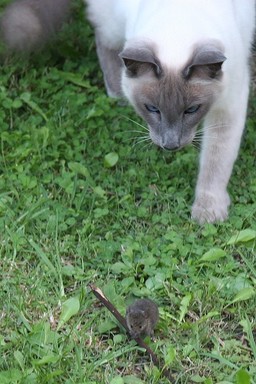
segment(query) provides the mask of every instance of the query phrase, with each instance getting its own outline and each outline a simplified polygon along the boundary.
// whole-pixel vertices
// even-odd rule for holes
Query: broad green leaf
[[[98,219],[102,217],[106,216],[110,213],[109,212],[108,208],[95,208],[94,213],[95,218]]]
[[[215,384],[234,384],[232,382],[226,381],[222,381],[217,383]]]
[[[0,335],[0,347],[2,347],[6,345],[5,339],[3,335]]]
[[[223,250],[219,248],[212,248],[203,255],[199,260],[199,262],[213,262],[218,260],[226,256],[226,252]]]
[[[83,80],[81,75],[79,74],[75,74],[70,72],[66,72],[55,69],[54,72],[56,75],[57,73],[59,77],[82,88],[88,89],[91,88],[89,81],[87,81]]]
[[[19,108],[23,105],[22,101],[19,99],[14,99],[12,103],[12,108],[18,109]]]
[[[110,382],[110,384],[124,384],[124,381],[122,377],[121,376],[117,376],[113,378]]]
[[[179,322],[181,322],[184,318],[188,310],[189,305],[192,297],[191,294],[187,294],[181,301],[180,309],[180,313]]]
[[[62,311],[61,311],[59,323],[57,329],[58,330],[73,316],[77,314],[80,308],[80,302],[78,297],[72,297],[65,301],[62,305]]]
[[[3,384],[13,384],[22,379],[23,374],[21,373],[23,372],[17,369],[13,368],[5,371],[1,371],[0,374],[0,383]]]
[[[213,384],[213,382],[211,378],[207,378],[204,382],[204,384]]]
[[[256,239],[256,231],[252,229],[246,229],[241,231],[236,235],[232,236],[228,242],[226,243],[229,245],[231,245],[239,243],[243,243]]]
[[[232,277],[228,282],[226,286],[227,286],[228,292],[229,290],[231,296],[234,296],[242,290],[246,288],[250,288],[252,287],[251,282],[248,277],[243,273],[239,273],[236,277]]]
[[[27,92],[26,92],[22,94],[21,93],[20,99],[30,107],[33,111],[37,113],[47,122],[48,122],[48,119],[46,115],[40,107],[32,100],[31,99],[31,94]]]
[[[209,319],[210,318],[214,317],[219,315],[219,312],[217,311],[212,311],[207,314],[201,317],[198,322],[199,323],[203,322]]]
[[[196,375],[192,375],[194,376],[191,376],[190,380],[195,383],[204,383],[206,379],[204,376]]]
[[[236,375],[236,384],[250,384],[251,382],[249,373],[243,369],[242,369],[238,371]]]
[[[97,186],[93,189],[95,194],[102,198],[105,198],[106,196],[106,191],[99,186]]]
[[[157,270],[156,270],[153,276],[147,279],[145,283],[147,289],[149,290],[153,290],[162,288],[164,283],[166,279],[166,274],[162,272],[157,272]]]
[[[55,343],[59,338],[59,336],[56,331],[51,330],[51,328],[50,323],[46,322],[41,322],[33,324],[32,328],[28,335],[27,339],[30,344],[32,345],[41,346],[45,344]]]
[[[130,268],[122,262],[118,262],[114,263],[111,267],[111,270],[116,274],[125,273],[129,272],[131,268]]]
[[[72,171],[77,174],[79,174],[85,177],[89,177],[90,175],[88,169],[82,164],[78,162],[69,162],[68,165],[71,171]]]
[[[115,166],[118,161],[119,157],[117,153],[113,152],[109,153],[104,157],[104,164],[106,168],[110,168]]]
[[[61,357],[56,355],[50,354],[48,355],[47,355],[43,357],[42,358],[37,360],[33,360],[33,364],[37,366],[40,366],[48,364],[53,364],[57,362],[60,358]]]
[[[18,350],[17,350],[15,351],[14,352],[14,357],[18,363],[21,369],[24,370],[25,365],[24,361],[24,357],[22,353]]]
[[[109,280],[105,286],[104,284],[103,290],[104,294],[111,302],[115,302],[116,299],[118,295],[116,291],[116,287],[114,281],[110,280],[110,282]]]
[[[173,363],[174,360],[176,356],[176,351],[174,347],[172,346],[170,346],[166,349],[164,357],[165,362],[165,366],[166,364],[167,366]]]
[[[124,383],[127,384],[144,384],[144,381],[143,381],[135,376],[131,375],[127,376],[125,376],[124,379]]]
[[[117,327],[116,323],[111,320],[106,320],[102,322],[101,322],[98,327],[98,331],[100,334],[104,334],[109,332],[109,331]]]
[[[255,290],[251,287],[247,288],[245,288],[238,292],[234,299],[233,298],[232,303],[243,301],[247,300],[251,298],[255,295]]]
[[[117,334],[115,335],[114,335],[113,339],[114,345],[120,344],[120,343],[124,341],[125,336],[122,334]]]

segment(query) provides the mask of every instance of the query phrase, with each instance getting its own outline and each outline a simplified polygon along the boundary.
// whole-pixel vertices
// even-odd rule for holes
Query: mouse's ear
[[[145,314],[145,310],[140,309],[139,312],[140,314],[144,316]]]
[[[127,307],[126,310],[126,315],[128,315],[131,311],[130,307]]]

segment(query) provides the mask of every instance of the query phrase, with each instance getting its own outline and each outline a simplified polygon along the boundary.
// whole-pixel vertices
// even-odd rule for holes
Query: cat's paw
[[[230,199],[228,194],[226,191],[223,195],[215,196],[208,193],[204,193],[198,194],[192,207],[192,218],[200,224],[208,223],[221,222],[228,218],[228,207],[230,203]]]

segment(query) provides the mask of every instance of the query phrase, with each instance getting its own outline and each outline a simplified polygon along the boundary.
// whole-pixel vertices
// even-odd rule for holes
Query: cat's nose
[[[168,150],[171,150],[169,151],[174,150],[178,150],[180,147],[180,145],[176,144],[174,145],[165,145],[161,148]]]
[[[170,134],[168,131],[167,134],[162,135],[156,134],[155,133],[153,130],[150,130],[150,137],[153,142],[158,146],[163,149],[170,150],[177,150],[181,147],[180,138],[178,135]]]
[[[162,134],[161,141],[161,147],[167,150],[176,150],[180,148],[181,144],[180,135],[174,130],[168,130]]]
[[[163,149],[170,150],[178,150],[180,147],[180,142],[179,140],[175,141],[177,140],[171,141],[164,141],[164,139],[161,146]]]

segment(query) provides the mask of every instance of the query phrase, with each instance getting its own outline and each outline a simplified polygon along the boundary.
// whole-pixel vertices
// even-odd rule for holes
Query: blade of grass
[[[234,369],[238,370],[239,368],[238,366],[233,363],[230,362],[230,361],[219,355],[217,355],[213,353],[202,353],[199,355],[209,357],[213,359],[217,360],[221,363],[233,369]]]
[[[244,262],[250,270],[251,272],[254,276],[256,279],[256,269],[253,265],[249,258],[246,258],[241,252],[240,255]]]
[[[48,122],[48,119],[46,115],[38,105],[33,101],[30,98],[31,95],[29,93],[25,93],[20,96],[20,97],[23,102],[29,106],[32,110],[40,115],[45,121],[46,122]]]
[[[255,360],[256,358],[256,345],[253,334],[251,324],[249,320],[247,314],[245,320],[243,320],[239,323],[243,326],[243,329],[247,336],[247,339],[249,343],[253,353]]]
[[[56,269],[52,262],[49,259],[40,246],[36,243],[35,243],[33,239],[29,239],[29,242],[36,252],[37,255],[41,260],[48,268],[51,273],[56,277],[58,277],[58,274]]]

